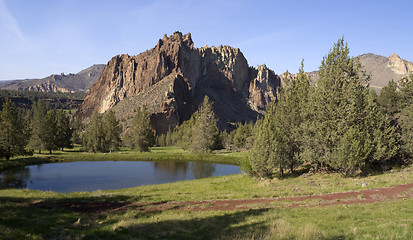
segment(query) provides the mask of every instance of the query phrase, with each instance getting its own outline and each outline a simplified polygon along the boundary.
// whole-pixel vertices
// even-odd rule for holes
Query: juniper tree
[[[117,150],[118,150],[121,145],[121,140],[120,135],[122,131],[122,128],[119,122],[120,121],[116,119],[115,113],[111,110],[109,110],[106,114],[103,119],[103,130],[105,133],[105,149],[110,151]]]
[[[144,108],[143,109],[139,108],[136,113],[133,119],[129,134],[128,134],[130,142],[132,148],[137,149],[141,152],[145,152],[149,151],[149,147],[154,146],[154,135],[150,119],[150,115],[148,111]]]
[[[73,131],[71,127],[71,124],[69,116],[62,110],[59,110],[56,115],[56,134],[55,132],[56,138],[55,136],[56,146],[59,148],[63,151],[64,148],[71,148],[72,146],[72,137]]]
[[[209,100],[208,96],[205,96],[203,102],[199,108],[196,112],[194,118],[194,124],[192,127],[192,136],[190,144],[190,150],[193,152],[209,152],[215,149],[219,148],[220,143],[219,138],[219,131],[217,125],[217,120],[213,111],[213,105]]]
[[[43,134],[41,137],[44,146],[46,150],[48,150],[51,155],[52,151],[52,150],[56,150],[58,148],[57,145],[57,135],[56,135],[58,131],[57,126],[57,121],[56,112],[53,110],[49,110],[46,115],[45,118],[45,129]]]
[[[47,128],[46,116],[47,112],[46,108],[43,101],[39,100],[37,103],[33,104],[32,109],[31,130],[31,136],[29,142],[29,148],[36,150],[38,150],[39,155],[40,154],[42,149],[44,149],[44,144],[43,139],[46,134]]]
[[[104,152],[106,151],[105,144],[105,133],[103,129],[102,122],[102,116],[99,112],[95,111],[92,115],[90,123],[86,126],[84,134],[82,135],[83,145],[83,146],[86,150],[94,152],[94,153],[99,152]]]
[[[377,143],[386,146],[390,146],[388,140],[393,138],[392,132],[384,128],[382,132],[389,132],[389,137],[377,136],[376,126],[388,126],[380,121],[386,121],[378,116],[377,105],[373,99],[368,86],[370,76],[365,73],[358,59],[349,57],[349,49],[341,38],[334,46],[327,56],[323,58],[319,71],[319,77],[312,95],[310,108],[311,120],[307,132],[309,136],[306,143],[306,154],[307,160],[312,162],[317,167],[328,167],[349,175],[357,170],[366,169],[370,163],[376,161],[380,158],[389,159],[391,155],[377,155]]]
[[[275,115],[274,119],[275,143],[274,147],[276,156],[280,165],[290,169],[290,172],[293,172],[295,167],[301,162],[301,153],[304,139],[303,138],[304,128],[307,118],[307,113],[305,110],[308,103],[308,97],[310,85],[310,81],[303,69],[303,60],[297,76],[294,80],[286,78],[285,88],[281,88],[279,100],[276,105]]]
[[[388,114],[389,116],[393,116],[397,113],[400,112],[401,108],[404,103],[402,101],[402,95],[398,88],[397,83],[392,80],[384,87],[382,89],[377,99],[377,103],[381,106],[385,114]]]
[[[233,142],[236,147],[240,149],[249,149],[251,148],[253,143],[252,139],[253,133],[253,128],[254,126],[252,122],[248,123],[244,123],[246,124],[239,123],[237,128],[233,131],[235,131],[233,137]]]
[[[277,158],[274,147],[276,143],[275,140],[274,107],[272,103],[267,109],[266,113],[264,118],[257,121],[255,125],[255,138],[254,143],[249,156],[249,160],[251,168],[251,174],[259,177],[270,178],[274,173],[276,168],[279,167],[280,174],[283,175],[284,169],[282,162],[279,162],[280,158]]]
[[[20,155],[25,153],[25,147],[27,144],[28,137],[24,130],[25,129],[23,119],[18,117],[17,111],[10,99],[6,98],[5,102],[3,103],[2,110],[0,113],[0,158],[3,157],[7,160],[16,155]]]

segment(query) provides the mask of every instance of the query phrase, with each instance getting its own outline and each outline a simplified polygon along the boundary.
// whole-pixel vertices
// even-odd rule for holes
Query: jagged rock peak
[[[194,44],[191,37],[191,33],[188,33],[184,35],[181,32],[177,31],[168,37],[165,33],[163,39],[159,39],[157,46],[156,45],[155,49],[160,49],[165,43],[172,42],[177,42],[182,44],[190,48],[194,48]]]
[[[215,113],[219,120],[218,124],[223,128],[227,128],[229,123],[254,120],[262,113],[268,103],[275,100],[280,80],[273,71],[264,66],[260,66],[258,70],[249,67],[245,58],[240,49],[226,46],[195,48],[190,33],[184,35],[180,32],[176,32],[169,36],[165,34],[158,42],[154,48],[135,56],[130,56],[126,54],[116,56],[109,61],[99,79],[86,96],[84,101],[77,111],[75,116],[84,119],[89,118],[95,109],[102,113],[112,108],[119,117],[126,118],[133,113],[133,107],[146,106],[152,114],[151,121],[157,132],[163,132],[189,118],[206,94],[215,104]]]

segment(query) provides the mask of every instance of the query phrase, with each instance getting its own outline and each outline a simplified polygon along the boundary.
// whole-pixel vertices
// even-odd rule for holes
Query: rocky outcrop
[[[389,66],[396,74],[405,75],[413,73],[413,63],[403,60],[397,54],[393,54],[388,58],[389,60],[388,66],[389,64]]]
[[[249,67],[247,61],[239,49],[227,46],[195,48],[190,34],[183,35],[179,31],[169,36],[165,35],[154,48],[136,56],[120,55],[113,57],[105,67],[98,81],[92,86],[83,103],[76,112],[76,118],[86,119],[96,110],[103,113],[110,109],[114,110],[118,117],[127,123],[132,117],[134,111],[139,107],[145,106],[152,114],[151,120],[153,125],[158,132],[164,132],[171,126],[179,124],[188,119],[206,95],[215,103],[214,108],[220,128],[231,128],[233,122],[254,120],[264,110],[266,105],[277,98],[277,89],[281,82],[275,73],[263,65],[257,69]]]
[[[257,66],[257,70],[252,69],[252,71],[256,72],[256,76],[252,81],[249,87],[249,96],[250,106],[256,111],[264,111],[266,106],[270,103],[277,100],[277,93],[276,91],[281,84],[281,78],[277,75],[271,70],[266,67],[266,65],[260,65],[262,66]]]
[[[380,91],[382,87],[386,86],[389,81],[393,80],[397,82],[403,78],[409,77],[409,75],[413,73],[413,63],[402,59],[396,54],[392,54],[391,56],[387,57],[370,53],[368,54],[364,54],[358,57],[360,61],[367,73],[371,74],[370,87],[376,91]]]

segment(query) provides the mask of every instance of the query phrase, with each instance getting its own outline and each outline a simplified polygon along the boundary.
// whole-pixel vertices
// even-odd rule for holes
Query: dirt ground
[[[56,208],[62,208],[78,212],[98,212],[103,213],[117,211],[124,211],[131,208],[137,209],[143,212],[147,212],[171,210],[204,211],[225,211],[241,209],[248,209],[271,208],[276,206],[280,206],[289,208],[321,206],[351,204],[361,204],[378,202],[393,199],[401,199],[413,197],[413,184],[408,184],[404,185],[398,185],[393,187],[336,193],[317,195],[290,197],[268,198],[236,199],[237,200],[216,200],[194,201],[177,202],[173,201],[167,202],[93,202],[69,201],[65,202],[58,201],[54,202],[32,202],[31,205],[35,205],[41,208],[51,209]]]

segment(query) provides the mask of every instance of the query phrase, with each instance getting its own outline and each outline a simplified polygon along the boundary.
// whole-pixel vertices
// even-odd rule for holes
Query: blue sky
[[[75,73],[94,64],[107,63],[114,55],[126,53],[132,55],[138,54],[155,46],[157,42],[165,33],[169,35],[176,31],[186,33],[191,32],[195,47],[226,45],[240,48],[251,66],[265,64],[279,74],[285,71],[296,72],[303,58],[306,71],[317,70],[322,59],[337,40],[343,36],[348,43],[352,57],[369,52],[386,56],[396,53],[406,60],[413,61],[413,1],[350,0],[342,1],[290,1],[238,0],[234,1],[180,0],[133,1],[123,0],[112,1],[96,0],[0,0],[0,80],[46,77],[51,74],[66,73]]]

